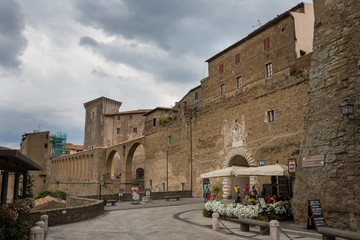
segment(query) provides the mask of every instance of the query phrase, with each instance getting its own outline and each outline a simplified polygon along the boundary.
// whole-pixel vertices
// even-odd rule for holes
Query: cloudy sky
[[[161,106],[170,107],[192,88],[200,84],[200,80],[208,74],[206,60],[225,48],[244,37],[257,28],[258,19],[262,25],[300,2],[296,0],[170,0],[63,0],[59,1],[37,0],[0,0],[0,146],[19,148],[22,133],[36,130],[67,133],[69,142],[76,144],[83,144],[84,112],[83,103],[102,96],[107,97],[123,102],[120,111]]]

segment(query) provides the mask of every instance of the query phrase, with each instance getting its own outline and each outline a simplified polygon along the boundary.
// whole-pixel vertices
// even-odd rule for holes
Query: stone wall
[[[102,200],[87,199],[83,198],[73,197],[69,197],[67,200],[68,207],[64,208],[51,209],[51,210],[32,211],[30,214],[30,219],[29,224],[33,225],[40,220],[41,215],[47,214],[49,218],[48,222],[49,226],[53,226],[75,222],[85,220],[96,217],[104,213],[104,205]]]
[[[294,215],[297,222],[306,225],[307,208],[306,201],[312,199],[320,199],[328,226],[336,228],[360,231],[360,149],[359,145],[360,139],[360,128],[354,124],[348,124],[346,117],[342,116],[339,106],[342,101],[346,99],[355,104],[355,112],[353,116],[359,118],[360,114],[360,47],[359,43],[360,35],[360,6],[358,1],[314,0],[315,20],[314,51],[312,60],[305,120],[305,133],[302,145],[302,157],[317,155],[325,155],[325,165],[318,167],[302,167],[302,162],[298,161],[298,169],[296,176],[294,198]]]

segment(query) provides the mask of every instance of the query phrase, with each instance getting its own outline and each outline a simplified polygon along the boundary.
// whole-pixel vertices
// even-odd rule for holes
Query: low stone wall
[[[32,211],[30,214],[30,224],[33,225],[40,219],[41,215],[47,214],[49,218],[49,226],[53,226],[75,222],[88,219],[93,218],[100,215],[104,213],[104,208],[103,201],[93,199],[89,199],[77,197],[67,197],[67,208],[61,208],[46,210]]]
[[[192,196],[191,191],[172,191],[168,192],[152,192],[151,195],[152,200],[166,199],[165,198],[165,196],[180,196],[180,198],[191,198]],[[113,200],[117,200],[118,198],[118,194],[109,194],[105,195],[102,195],[101,197],[102,199]],[[130,193],[124,193],[123,200],[124,201],[132,201],[132,194]],[[93,195],[91,196],[86,196],[86,198],[96,199],[100,199],[98,195]],[[140,198],[142,198],[146,194],[143,192],[140,193]]]

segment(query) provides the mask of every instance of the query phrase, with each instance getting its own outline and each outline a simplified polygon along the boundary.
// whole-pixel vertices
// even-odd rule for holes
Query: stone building
[[[146,165],[145,184],[170,191],[183,189],[192,190],[194,196],[202,196],[202,181],[199,177],[202,173],[234,165],[243,166],[259,166],[260,159],[266,165],[278,163],[286,164],[291,155],[299,149],[303,134],[303,121],[307,96],[308,71],[311,57],[313,24],[314,19],[312,5],[302,3],[267,23],[244,38],[207,60],[209,67],[209,76],[201,81],[201,85],[194,88],[177,103],[175,108],[178,112],[178,117],[163,125],[154,123],[165,113],[158,111],[154,111],[146,115],[145,129],[146,155]],[[229,179],[210,179],[212,185],[221,185],[225,198],[231,195],[234,184],[240,185],[242,189],[249,182],[259,190],[263,183],[270,183],[270,178],[241,178]],[[155,141],[160,144],[147,144]],[[285,189],[289,188],[287,181]]]
[[[33,181],[33,191],[35,197],[38,193],[46,188],[47,180],[47,175],[49,174],[50,164],[50,159],[52,152],[51,136],[49,131],[40,132],[26,133],[22,137],[20,152],[31,159],[42,168],[42,171],[29,171],[29,175]]]
[[[83,145],[75,145],[71,143],[66,143],[66,154],[71,154],[75,153],[80,152],[83,150]]]
[[[327,224],[331,227],[360,231],[360,139],[359,121],[348,122],[341,112],[339,106],[345,99],[354,104],[354,115],[350,115],[350,118],[360,118],[360,47],[359,43],[360,35],[360,6],[358,1],[340,1],[330,0],[326,1],[314,0],[315,12],[314,51],[310,70],[309,91],[306,104],[305,129],[301,150],[301,161],[298,161],[298,169],[296,176],[293,210],[295,218],[299,223],[306,224],[307,208],[307,200],[320,199]]]

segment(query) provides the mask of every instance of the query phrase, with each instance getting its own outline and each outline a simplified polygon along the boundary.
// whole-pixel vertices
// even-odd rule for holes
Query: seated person
[[[269,198],[267,202],[268,204],[271,203],[275,203],[278,201],[276,200],[277,198],[276,194],[273,194],[273,196]]]
[[[245,196],[244,201],[246,204],[250,198],[250,196],[248,192]]]
[[[248,202],[250,204],[255,204],[255,200],[254,196],[250,195]]]
[[[235,200],[235,203],[241,203],[241,200],[239,195]]]

